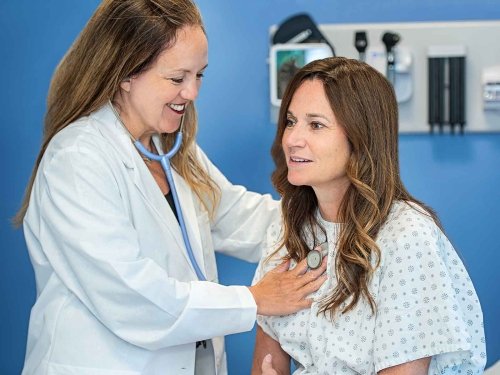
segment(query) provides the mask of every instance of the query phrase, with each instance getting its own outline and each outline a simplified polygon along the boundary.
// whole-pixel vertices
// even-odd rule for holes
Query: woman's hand
[[[267,354],[264,358],[262,362],[261,371],[262,369],[262,375],[279,375],[277,371],[273,368],[272,361],[272,356],[271,354]]]
[[[310,307],[312,303],[312,299],[306,298],[309,294],[318,290],[326,279],[326,256],[320,267],[314,270],[308,270],[306,258],[298,263],[294,269],[289,270],[290,261],[284,262],[266,274],[256,285],[249,287],[257,305],[257,313],[261,315],[267,315],[271,316],[282,315],[287,315],[298,311]]]
[[[251,375],[290,375],[290,364],[291,358],[281,347],[279,343],[264,332],[258,324],[256,331],[255,344]]]

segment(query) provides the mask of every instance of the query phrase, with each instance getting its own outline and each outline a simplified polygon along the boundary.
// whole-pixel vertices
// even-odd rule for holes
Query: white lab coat
[[[185,249],[179,225],[166,200],[126,133],[117,120],[110,107],[106,105],[97,112],[70,125],[55,136],[46,151],[38,171],[24,223],[24,232],[36,278],[37,299],[31,313],[23,375],[165,375],[194,374],[195,341],[250,330],[253,326],[256,315],[256,304],[245,286],[223,286],[218,284],[214,248],[234,256],[251,261],[259,261],[265,230],[279,216],[277,203],[268,195],[264,196],[246,191],[243,187],[230,184],[199,149],[199,159],[222,190],[222,201],[212,223],[185,181],[174,171],[174,177],[194,254],[209,282],[198,281]],[[223,340],[219,337],[213,340],[217,373],[226,374]]]

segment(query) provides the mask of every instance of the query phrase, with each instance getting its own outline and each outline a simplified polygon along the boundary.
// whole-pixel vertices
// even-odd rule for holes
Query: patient
[[[328,279],[319,290],[311,295],[314,299],[312,307],[287,316],[259,316],[252,374],[290,374],[290,361],[294,361],[297,374],[482,374],[486,359],[482,312],[476,293],[463,264],[444,233],[434,212],[409,194],[401,181],[398,157],[398,120],[397,105],[392,87],[382,75],[365,63],[343,58],[329,58],[315,61],[300,69],[289,84],[283,98],[276,137],[272,151],[276,167],[271,180],[282,198],[283,225],[268,228],[268,249],[256,272],[255,283],[285,258],[292,258],[292,265],[305,258],[311,250],[324,248]]]

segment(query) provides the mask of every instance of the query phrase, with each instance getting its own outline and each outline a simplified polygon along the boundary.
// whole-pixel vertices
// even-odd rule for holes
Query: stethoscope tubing
[[[206,281],[206,278],[200,268],[194,256],[187,232],[186,226],[173,177],[172,170],[170,163],[170,160],[180,148],[183,136],[181,131],[178,131],[173,148],[168,153],[161,155],[154,154],[148,151],[139,140],[134,142],[135,147],[145,156],[152,160],[159,161],[166,175],[167,181],[171,190],[180,226],[184,242],[187,252],[189,258],[199,280]]]

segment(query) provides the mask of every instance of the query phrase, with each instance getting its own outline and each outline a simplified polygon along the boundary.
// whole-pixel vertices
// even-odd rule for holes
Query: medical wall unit
[[[363,60],[380,71],[393,83],[399,107],[400,124],[399,129],[400,133],[449,133],[500,132],[500,49],[497,44],[500,33],[500,21],[463,21],[455,22],[370,23],[364,24],[319,24],[318,28],[335,50],[335,55]],[[279,109],[274,99],[271,105],[271,121],[276,122]],[[273,25],[270,29],[270,37],[276,32],[277,27]],[[270,51],[274,50],[271,42]]]

